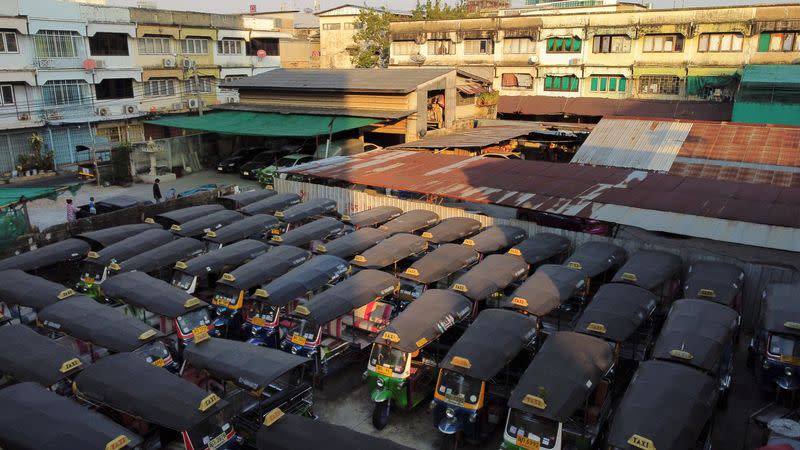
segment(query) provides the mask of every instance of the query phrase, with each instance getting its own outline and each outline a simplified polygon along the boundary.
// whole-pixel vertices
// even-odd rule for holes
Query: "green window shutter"
[[[580,52],[581,50],[581,46],[582,42],[581,39],[576,37],[572,39],[573,43],[573,48],[571,49],[575,52]]]
[[[592,77],[591,79],[591,83],[590,87],[591,91],[596,92],[598,89],[598,78],[596,77]]]
[[[547,49],[548,51],[552,51],[554,47],[555,43],[555,39],[553,38],[549,38],[547,41]]]
[[[761,33],[759,39],[758,51],[761,52],[768,52],[769,50],[770,43],[771,39],[771,33]]]
[[[552,90],[553,86],[553,77],[549,76],[548,75],[545,79],[545,90]]]
[[[562,83],[562,77],[553,77],[553,90],[554,90],[558,91],[562,89],[561,87]]]
[[[563,47],[564,40],[561,38],[557,38],[555,39],[555,43],[554,45],[555,51],[562,51]]]
[[[604,77],[600,78],[600,91],[604,92],[607,91],[607,84],[608,78]]]
[[[616,92],[617,88],[617,82],[618,78],[616,77],[610,77],[608,80],[609,85],[608,90],[612,92]]]
[[[571,79],[570,80],[571,85],[570,86],[570,90],[574,92],[578,92],[579,88],[579,81],[577,77],[571,76],[573,77],[567,77]]]
[[[622,76],[619,80],[619,92],[625,92],[626,90],[627,79],[623,77]]]

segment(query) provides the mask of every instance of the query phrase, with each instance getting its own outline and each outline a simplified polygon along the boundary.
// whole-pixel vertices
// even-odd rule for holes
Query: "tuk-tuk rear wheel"
[[[374,408],[372,418],[372,422],[374,427],[378,430],[383,430],[388,423],[390,412],[390,400],[386,400],[381,402],[376,402]]]

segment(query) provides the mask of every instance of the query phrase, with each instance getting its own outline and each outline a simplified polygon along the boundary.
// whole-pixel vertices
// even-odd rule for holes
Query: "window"
[[[503,53],[508,54],[532,54],[536,53],[535,45],[535,41],[528,38],[508,38],[503,40]]]
[[[145,97],[157,97],[174,96],[175,92],[174,79],[152,79],[144,83],[144,87],[143,92]]]
[[[43,98],[44,102],[47,106],[65,105],[78,105],[90,102],[85,90],[88,86],[83,80],[56,80],[46,82],[42,87]]]
[[[146,55],[165,55],[172,54],[170,39],[169,37],[144,37],[138,39],[139,54]]]
[[[464,42],[464,53],[467,55],[472,55],[493,54],[493,43],[491,39],[465,39]]]
[[[212,93],[212,78],[208,77],[200,77],[197,81],[193,78],[189,79],[185,81],[185,93],[193,94],[202,93]]]
[[[323,24],[322,29],[325,30],[331,31],[336,30],[340,30],[341,28],[341,23],[325,23],[327,24]]]
[[[593,92],[625,92],[627,89],[627,80],[624,76],[611,75],[609,76],[592,76],[590,82],[590,90]]]
[[[649,35],[645,37],[644,44],[644,52],[683,52],[684,40],[683,35],[676,34],[672,35]]]
[[[258,50],[265,50],[267,56],[280,56],[279,47],[279,43],[278,39],[270,38],[252,38],[246,46],[246,54],[254,56],[258,54]]]
[[[16,34],[14,31],[0,31],[0,53],[16,53],[19,51],[18,48]]]
[[[6,85],[0,85],[0,105],[6,106],[15,104],[14,89],[13,85],[8,84]]]
[[[459,92],[457,98],[457,105],[460,106],[465,106],[474,105],[477,97],[475,95],[467,94]]]
[[[419,49],[418,45],[413,41],[397,41],[392,43],[392,50],[395,55],[410,55],[418,53]]]
[[[131,79],[105,79],[95,85],[96,97],[98,100],[111,99],[120,99],[133,98],[133,83]]]
[[[235,39],[224,39],[217,42],[217,49],[219,54],[228,55],[238,55],[242,54],[242,41]]]
[[[181,41],[181,49],[183,54],[208,54],[208,44],[209,40],[204,38],[189,38]]]
[[[556,37],[547,39],[547,53],[579,53],[581,50],[581,46],[582,42],[580,38],[574,37]]]
[[[533,89],[533,79],[532,75],[523,73],[504,73],[501,77],[501,84],[503,88],[510,89]]]
[[[120,127],[113,127],[102,128],[96,128],[96,136],[105,138],[111,143],[118,143],[122,142],[122,135]]]
[[[796,52],[800,51],[800,32],[780,32],[778,33],[761,33],[759,40],[758,52]]]
[[[128,37],[126,34],[118,33],[97,33],[93,36],[89,37],[90,52],[92,55],[103,56],[126,56],[129,54],[128,49]]]
[[[277,29],[282,28],[283,26],[283,19],[277,18],[275,19],[273,19],[273,27]]]
[[[429,40],[427,44],[428,46],[428,55],[455,55],[456,51],[455,44],[450,40]]]
[[[698,51],[701,52],[741,52],[743,47],[743,35],[740,33],[712,33],[710,34],[701,34],[699,38]]]
[[[37,57],[44,58],[76,58],[78,54],[77,46],[75,40],[78,37],[76,33],[69,31],[43,30],[34,35],[34,39]]]
[[[644,75],[639,77],[639,92],[643,94],[651,94],[678,95],[680,92],[681,80],[678,76],[655,75]]]
[[[627,36],[601,36],[599,35],[594,37],[593,42],[593,53],[629,53],[631,50],[631,39]]]
[[[365,24],[360,22],[356,22],[354,23],[344,23],[344,29],[347,30],[360,30],[364,28],[365,28]]]
[[[577,77],[573,75],[561,76],[548,76],[545,79],[545,91],[577,92],[579,87],[579,81]]]

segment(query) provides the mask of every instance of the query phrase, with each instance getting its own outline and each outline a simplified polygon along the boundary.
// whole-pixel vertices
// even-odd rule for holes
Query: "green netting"
[[[4,187],[0,189],[0,207],[4,207],[18,202],[23,198],[30,201],[42,198],[49,198],[54,200],[58,197],[58,193],[55,188],[39,187]]]
[[[689,76],[687,79],[687,94],[694,96],[703,96],[708,94],[708,90],[727,87],[733,84],[738,80],[738,76]]]
[[[0,250],[4,250],[20,236],[26,234],[29,228],[28,219],[22,207],[11,207],[0,208]]]

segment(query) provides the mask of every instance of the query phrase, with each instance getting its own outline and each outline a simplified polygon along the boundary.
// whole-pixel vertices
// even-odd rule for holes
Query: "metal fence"
[[[94,138],[92,128],[87,124],[78,125],[38,128],[32,131],[11,132],[0,134],[0,173],[12,171],[17,163],[17,159],[20,154],[31,154],[30,138],[33,132],[39,133],[44,141],[43,152],[53,152],[56,167],[67,164],[72,164],[84,161],[90,157],[89,152],[82,154],[76,153],[76,145],[83,145],[90,146],[101,141],[106,142],[101,138]]]
[[[202,170],[204,165],[202,161],[204,155],[215,150],[214,144],[205,139],[203,133],[194,135],[158,139],[153,141],[159,150],[157,154],[157,166],[169,169],[176,167],[191,168],[192,172]],[[150,167],[150,155],[143,151],[144,145],[136,146],[132,154],[133,168],[137,174],[149,172]]]

